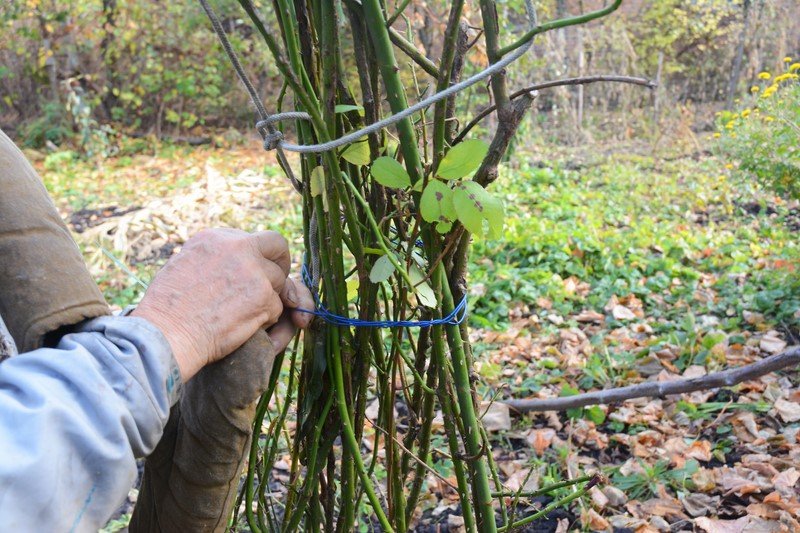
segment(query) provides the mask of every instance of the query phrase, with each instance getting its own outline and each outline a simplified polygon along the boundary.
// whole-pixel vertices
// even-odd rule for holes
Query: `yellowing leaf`
[[[324,191],[325,185],[325,181],[324,170],[322,166],[318,166],[313,169],[311,173],[310,186],[310,192],[312,197],[316,197]]]
[[[335,113],[345,113],[353,111],[358,111],[362,116],[364,112],[364,108],[362,106],[345,104],[336,105],[334,109]]]
[[[346,282],[347,296],[347,301],[353,301],[357,297],[359,288],[359,281],[356,276]]]
[[[375,261],[369,275],[369,279],[374,283],[380,283],[387,280],[395,270],[395,266],[388,255],[383,255]]]
[[[481,185],[473,181],[466,181],[458,184],[453,192],[453,204],[459,220],[469,231],[479,237],[483,235],[483,220],[487,220],[489,227],[489,233],[491,237],[499,237],[502,231],[504,214],[502,202],[488,193]]]
[[[458,144],[449,150],[442,160],[437,171],[437,175],[445,179],[456,179],[461,178],[478,168],[485,157],[488,150],[488,146],[484,141],[476,139],[471,139]]]
[[[419,304],[426,307],[435,308],[437,305],[436,295],[427,280],[423,282],[422,281],[425,277],[422,271],[416,264],[412,263],[409,273],[409,277],[415,286],[415,291]]]
[[[422,216],[427,222],[437,222],[437,229],[441,232],[446,230],[448,224],[451,225],[456,216],[456,211],[453,205],[453,192],[450,187],[438,180],[432,180],[426,187],[420,200],[420,210]]]
[[[384,156],[376,159],[373,163],[371,169],[371,173],[377,182],[387,187],[394,188],[404,188],[411,185],[410,177],[402,165],[393,158]]]
[[[370,151],[366,136],[346,147],[340,155],[347,161],[355,165],[363,166],[370,164]]]
[[[310,192],[313,198],[322,194],[323,205],[325,212],[328,212],[328,204],[327,195],[324,194],[325,188],[325,177],[324,168],[321,166],[317,166],[311,171],[310,178]]]

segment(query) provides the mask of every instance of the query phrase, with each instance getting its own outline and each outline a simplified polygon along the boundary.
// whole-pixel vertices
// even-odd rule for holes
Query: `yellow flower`
[[[746,109],[741,112],[742,119],[743,118],[745,118],[749,116],[751,112],[751,110],[750,109]]]
[[[777,76],[774,80],[774,83],[780,83],[784,81],[785,80],[790,78],[791,74],[787,73]]]
[[[731,170],[734,168],[734,165],[729,163],[730,164],[726,164],[725,167],[726,169]]]
[[[732,129],[734,128],[734,124],[733,122],[729,122],[725,125],[726,129]]]
[[[736,138],[737,136],[735,132],[730,134],[731,138]]]
[[[775,120],[774,117],[770,116],[767,116],[764,118],[765,122],[771,122]]]
[[[713,135],[713,138],[719,138],[721,137],[721,133],[717,132],[716,131]]]
[[[796,70],[800,69],[800,62],[798,62],[791,64],[789,67],[789,71],[792,72],[796,71]]]
[[[787,63],[791,63],[792,59],[791,57],[787,56],[783,58],[783,62]]]
[[[760,79],[765,80],[767,80],[771,78],[771,74],[767,72],[760,72],[757,77]]]
[[[760,87],[758,86],[752,86],[750,90],[751,93],[757,93],[760,91]]]

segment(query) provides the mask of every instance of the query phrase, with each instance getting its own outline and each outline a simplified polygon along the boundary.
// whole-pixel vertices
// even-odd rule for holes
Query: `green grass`
[[[486,283],[485,295],[472,305],[481,326],[503,328],[507,324],[508,303],[519,301],[533,303],[541,296],[552,300],[554,310],[566,315],[587,307],[601,310],[612,295],[634,294],[645,302],[645,315],[670,320],[685,314],[690,301],[694,314],[718,314],[722,319],[736,320],[744,309],[768,313],[776,319],[787,320],[798,304],[798,288],[790,268],[775,268],[775,261],[784,266],[797,262],[800,252],[791,229],[782,222],[787,212],[770,219],[750,216],[733,203],[753,201],[753,194],[723,175],[724,170],[713,159],[698,163],[688,160],[657,164],[651,160],[616,158],[584,171],[571,171],[554,168],[523,168],[503,174],[498,187],[504,194],[508,211],[505,235],[503,241],[478,243],[473,253],[472,283]],[[710,275],[720,299],[709,303],[691,302],[693,293]],[[586,299],[565,292],[563,280],[571,276],[592,285]]]

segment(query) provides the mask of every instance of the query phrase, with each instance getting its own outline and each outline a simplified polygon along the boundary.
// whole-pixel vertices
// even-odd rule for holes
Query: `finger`
[[[284,310],[283,305],[277,293],[273,293],[272,296],[268,297],[266,303],[266,315],[262,327],[265,328],[269,327],[276,323],[280,318]]]
[[[275,292],[282,296],[286,289],[286,281],[287,277],[282,268],[271,260],[265,260],[260,262],[266,276]]]
[[[291,310],[290,314],[291,320],[294,326],[300,329],[304,329],[308,328],[314,318],[315,315],[311,312],[313,308],[302,308],[302,310]]]
[[[283,289],[280,294],[281,299],[285,307],[293,309],[299,306],[300,302],[297,288],[298,284],[291,278],[286,278]]]
[[[297,330],[292,321],[288,316],[284,315],[277,323],[270,328],[267,332],[272,342],[274,348],[279,352],[285,350],[296,334]]]
[[[252,237],[259,252],[262,256],[278,265],[284,271],[284,277],[289,275],[291,264],[291,257],[289,251],[288,243],[282,235],[274,231],[260,231],[252,234]]]
[[[314,305],[314,300],[310,291],[306,285],[297,279],[291,278],[287,278],[282,292],[281,293],[281,298],[285,306],[292,309],[296,308],[313,309]]]
[[[285,306],[292,309],[291,316],[293,323],[299,328],[304,329],[308,327],[313,319],[314,315],[308,311],[314,311],[316,307],[315,301],[310,291],[305,285],[294,280],[288,279],[287,285],[289,281],[294,285],[295,291],[294,297],[298,303],[293,306],[289,305]]]

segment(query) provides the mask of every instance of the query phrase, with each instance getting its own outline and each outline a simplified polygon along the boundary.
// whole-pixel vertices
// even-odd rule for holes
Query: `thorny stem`
[[[523,519],[503,527],[498,530],[501,533],[510,532],[520,527],[535,521],[545,516],[557,508],[568,505],[569,503],[582,497],[593,487],[600,483],[601,480],[599,476],[593,476],[586,485],[579,490],[565,497],[553,502],[540,511]]]
[[[569,26],[583,24],[595,19],[603,17],[617,10],[622,3],[622,0],[615,0],[612,4],[602,9],[576,16],[560,19],[539,25],[527,32],[515,42],[496,51],[499,58],[527,43],[537,35],[552,30]]]
[[[384,531],[405,530],[413,517],[431,456],[431,430],[437,399],[444,415],[446,435],[467,531],[496,531],[489,474],[498,483],[489,443],[476,411],[466,324],[435,326],[421,332],[416,348],[411,333],[393,332],[390,350],[384,354],[386,337],[378,330],[358,330],[319,323],[307,335],[297,389],[298,425],[291,451],[291,478],[282,529],[294,531],[303,524],[309,531],[348,532],[359,517],[361,496],[365,494]],[[312,197],[306,186],[303,190],[305,247],[318,253],[321,298],[335,314],[348,314],[346,261],[351,253],[359,283],[357,306],[359,318],[370,320],[382,315],[404,318],[408,309],[406,285],[413,290],[409,272],[413,242],[421,236],[428,273],[438,304],[421,315],[440,318],[450,313],[463,291],[469,236],[459,225],[446,242],[419,218],[418,192],[408,197],[369,181],[369,169],[342,161],[336,152],[301,156],[302,175],[307,186],[312,170],[322,165],[326,182],[320,195]],[[453,1],[438,66],[390,26],[407,8],[411,0],[401,0],[396,11],[387,21],[382,0],[344,0],[351,26],[353,46],[360,65],[358,76],[365,114],[335,112],[336,104],[356,104],[345,73],[338,35],[343,0],[273,0],[281,34],[280,45],[260,20],[250,0],[238,0],[264,39],[296,100],[295,108],[309,113],[311,121],[298,121],[298,136],[303,143],[323,142],[336,138],[360,123],[369,124],[381,118],[379,80],[393,114],[409,107],[391,42],[413,59],[412,74],[416,83],[415,63],[437,80],[437,91],[457,81],[468,44],[460,17],[464,0]],[[433,175],[422,163],[438,164],[453,133],[452,98],[435,105],[430,147],[424,113],[417,127],[409,117],[397,123],[402,159],[414,185]],[[365,468],[360,448],[371,367],[378,370],[379,379],[369,393],[377,389],[380,425],[392,435],[402,427],[395,419],[393,402],[405,400],[416,426],[401,437],[385,439],[388,502],[384,502],[372,477],[378,456],[378,436],[369,469]],[[268,464],[274,461],[277,446],[271,446],[259,469],[259,514],[253,517],[253,476],[248,472],[248,521],[254,531],[273,529],[273,510],[267,529],[262,518]],[[514,47],[500,48],[494,0],[481,0],[489,58],[494,63]],[[386,254],[398,273],[391,283],[372,284],[367,275],[376,247]],[[526,108],[517,109],[506,92],[503,72],[492,79],[493,93],[502,113],[521,117]],[[370,159],[376,159],[384,151],[387,131],[369,135]],[[508,143],[494,141],[491,164],[496,166]],[[393,224],[401,239],[399,248],[393,245],[388,232]],[[272,424],[283,425],[289,397]],[[570,24],[558,21],[537,27],[540,32]],[[404,352],[409,344],[418,351],[413,362]],[[251,469],[258,458],[258,442],[251,449]],[[334,443],[340,435],[343,446],[338,457]],[[378,301],[380,287],[385,302]],[[258,408],[266,410],[268,398]],[[309,222],[314,213],[317,225]]]
[[[346,444],[350,449],[355,468],[360,478],[365,492],[379,521],[386,532],[394,531],[384,512],[368,474],[365,468],[361,457],[360,446],[356,440],[346,402],[342,372],[342,364],[338,341],[337,328],[331,328],[333,348],[332,361],[334,386],[337,396],[337,402]]]

